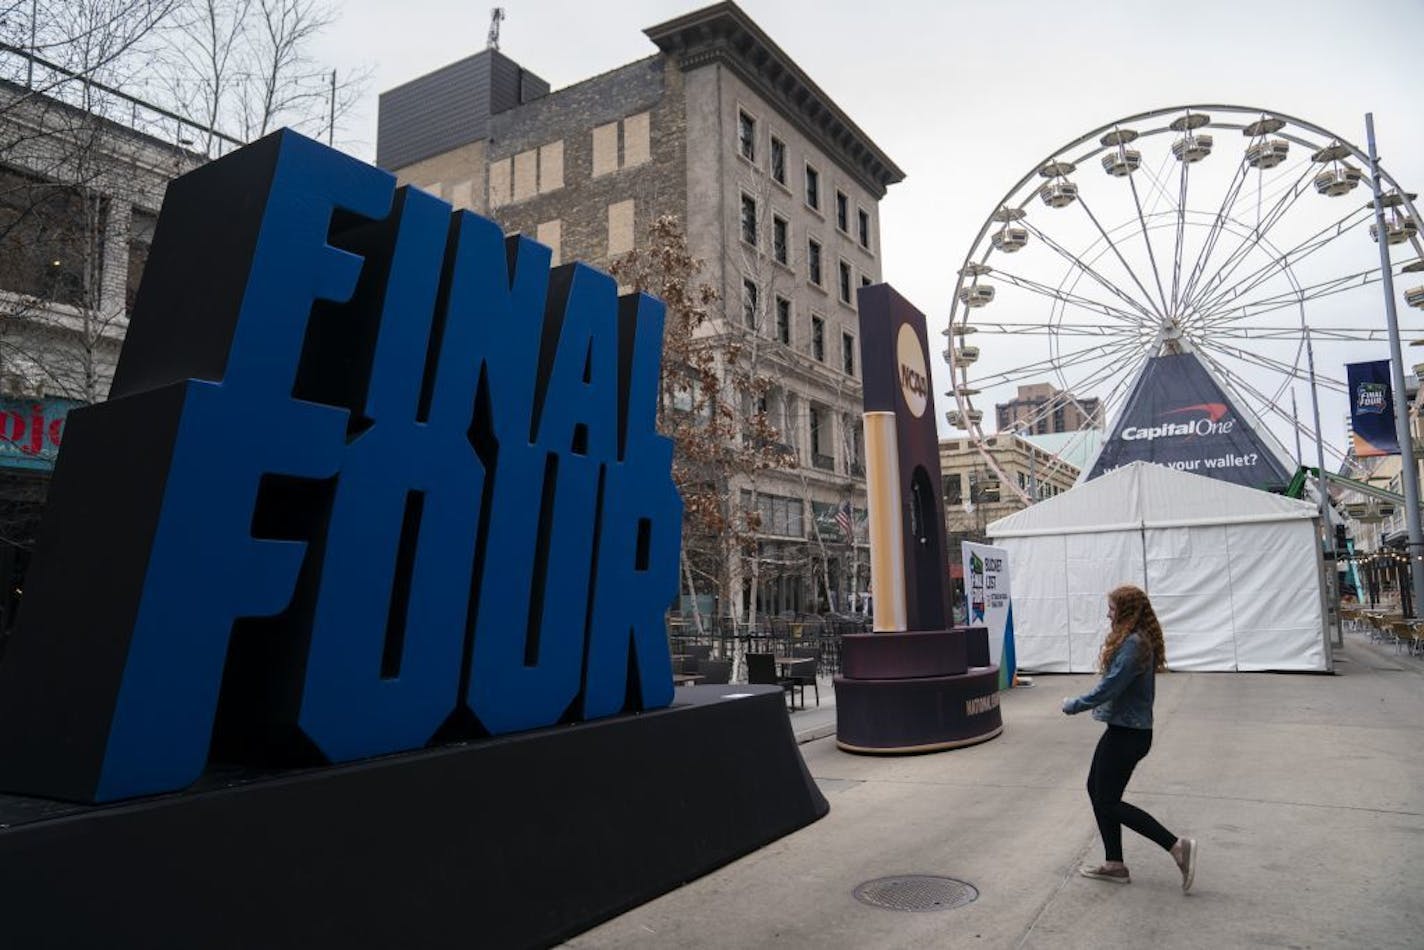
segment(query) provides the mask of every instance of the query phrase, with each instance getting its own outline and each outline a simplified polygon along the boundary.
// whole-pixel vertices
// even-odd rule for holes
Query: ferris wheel
[[[954,407],[945,414],[952,427],[965,431],[1001,482],[1027,502],[1025,489],[1007,476],[988,447],[994,429],[1032,433],[1061,429],[1064,417],[1083,421],[1079,434],[1061,440],[1052,465],[1083,464],[1088,442],[1118,412],[1146,362],[1156,356],[1192,352],[1215,377],[1262,436],[1286,458],[1301,456],[1288,447],[1316,437],[1311,413],[1293,411],[1294,384],[1309,380],[1312,359],[1323,418],[1343,419],[1347,409],[1343,362],[1382,357],[1388,338],[1381,289],[1380,239],[1385,242],[1393,275],[1424,275],[1424,255],[1413,196],[1380,168],[1384,228],[1377,227],[1367,154],[1340,135],[1282,113],[1232,105],[1192,105],[1155,110],[1111,122],[1060,147],[1025,174],[991,210],[963,259],[946,331]],[[984,410],[1014,399],[1015,385],[1051,381],[1052,394],[1009,416],[986,420]],[[1424,288],[1404,279],[1400,296],[1411,307],[1424,307]]]

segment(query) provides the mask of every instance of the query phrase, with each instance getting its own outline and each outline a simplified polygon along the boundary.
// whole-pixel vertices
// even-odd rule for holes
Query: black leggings
[[[1104,844],[1106,861],[1122,862],[1122,845],[1121,828],[1123,824],[1169,851],[1178,839],[1148,813],[1121,800],[1136,764],[1147,755],[1152,743],[1152,731],[1109,725],[1097,745],[1087,781],[1087,789]]]

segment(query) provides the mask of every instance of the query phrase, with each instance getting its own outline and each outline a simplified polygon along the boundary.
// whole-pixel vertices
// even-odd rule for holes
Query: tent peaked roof
[[[1318,515],[1318,509],[1311,503],[1141,461],[1132,463],[988,525],[986,533],[995,538],[1078,533],[1088,533],[1197,525],[1309,519]]]

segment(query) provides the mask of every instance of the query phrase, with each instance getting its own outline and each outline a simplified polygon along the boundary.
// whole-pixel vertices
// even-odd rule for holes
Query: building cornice
[[[904,173],[834,102],[734,2],[722,2],[646,29],[645,34],[685,72],[716,63],[726,65],[769,103],[781,109],[797,128],[826,152],[878,200],[883,198],[889,185],[903,181]]]

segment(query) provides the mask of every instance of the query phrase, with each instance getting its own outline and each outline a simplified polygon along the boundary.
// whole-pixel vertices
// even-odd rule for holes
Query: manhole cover
[[[863,903],[891,910],[916,912],[946,910],[963,906],[977,899],[979,892],[972,884],[951,878],[929,875],[905,875],[875,879],[859,885],[853,892],[855,898]]]

